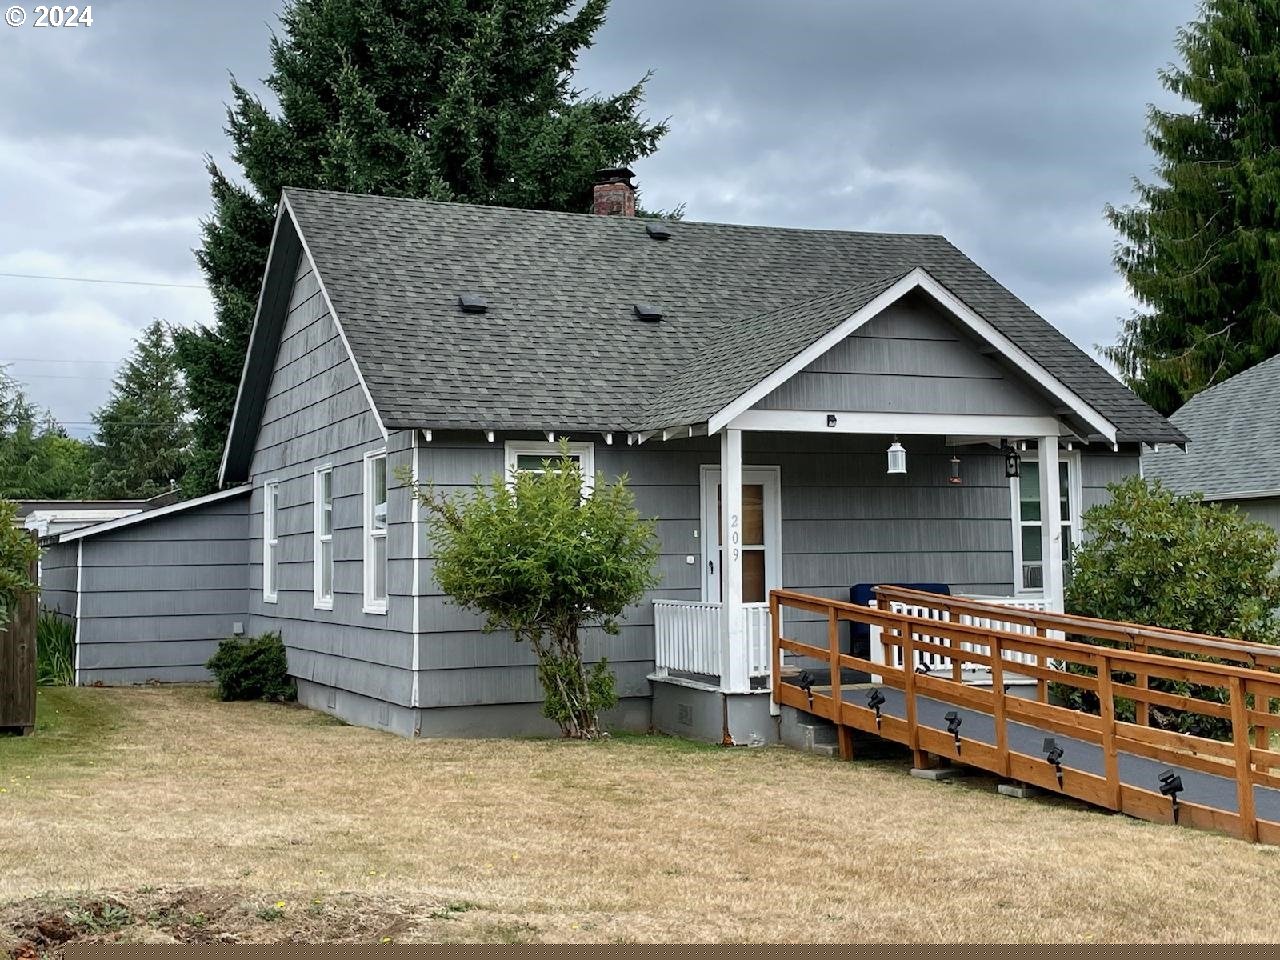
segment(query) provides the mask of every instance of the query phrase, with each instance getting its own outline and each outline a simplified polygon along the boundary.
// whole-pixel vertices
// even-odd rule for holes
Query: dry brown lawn
[[[628,737],[594,745],[532,740],[411,742],[284,706],[216,703],[204,688],[42,690],[42,732],[24,741],[0,739],[0,946],[25,956],[75,937],[136,940],[561,941],[1073,941],[1266,940],[1278,934],[1270,904],[1280,875],[1280,851],[1214,835],[1154,825],[1061,802],[1006,800],[984,778],[939,785],[909,778],[903,761],[831,761],[776,748],[723,750],[660,737]]]

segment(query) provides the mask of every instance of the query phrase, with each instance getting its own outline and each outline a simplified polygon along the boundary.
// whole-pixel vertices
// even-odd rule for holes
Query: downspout
[[[421,720],[417,712],[420,704],[419,678],[420,660],[421,613],[420,604],[421,594],[420,571],[420,533],[419,522],[420,508],[416,496],[411,493],[410,501],[412,546],[411,550],[412,564],[412,672],[411,707],[415,710],[414,721],[414,735],[419,736],[421,728]],[[418,430],[411,430],[411,475],[415,488],[419,480],[419,459]]]
[[[77,541],[76,590],[76,603],[74,649],[73,686],[80,686],[81,623],[81,619],[83,588],[83,538]]]

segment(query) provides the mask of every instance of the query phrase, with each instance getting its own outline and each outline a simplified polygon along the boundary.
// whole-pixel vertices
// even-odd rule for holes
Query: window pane
[[[764,545],[764,486],[759,484],[744,484],[742,490],[742,544],[747,545]]]
[[[332,597],[333,589],[333,544],[331,540],[323,540],[320,545],[321,554],[320,587],[321,596],[327,599]]]
[[[387,523],[387,498],[386,457],[378,457],[371,462],[371,470],[372,474],[371,483],[372,520],[374,529],[385,530]]]
[[[385,537],[373,537],[372,543],[373,581],[373,599],[385,601],[387,597],[387,542]]]
[[[1019,484],[1020,516],[1021,521],[1037,521],[1041,520],[1040,501],[1039,472],[1037,463],[1024,461],[1021,466]]]
[[[761,550],[743,550],[742,555],[743,572],[742,581],[742,599],[744,603],[757,603],[766,601],[765,572],[765,552]]]
[[[544,472],[544,462],[548,460],[557,461],[561,459],[558,453],[553,455],[518,454],[516,458],[516,470],[524,472]],[[570,454],[569,459],[581,465],[581,456],[576,454]]]
[[[1043,554],[1042,529],[1040,525],[1030,525],[1021,527],[1022,547],[1022,557],[1024,562],[1038,562],[1042,560]]]
[[[1065,522],[1071,520],[1070,493],[1070,485],[1068,465],[1067,461],[1060,461],[1059,466],[1060,500],[1061,519]]]

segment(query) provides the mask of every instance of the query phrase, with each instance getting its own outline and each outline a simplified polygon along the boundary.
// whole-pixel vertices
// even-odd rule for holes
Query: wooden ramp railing
[[[1280,650],[1262,645],[1042,611],[1022,610],[884,586],[876,609],[780,589],[771,592],[773,697],[777,702],[829,719],[838,727],[841,756],[851,758],[855,729],[908,745],[919,767],[941,757],[1145,819],[1224,831],[1252,841],[1280,842],[1280,753],[1271,748],[1271,732],[1280,728],[1280,717],[1269,710],[1280,692]],[[1150,711],[1156,707],[1220,721],[1231,728],[1229,742],[1150,726]],[[885,663],[841,652],[841,622],[862,623],[880,631]],[[1045,692],[1050,681],[1093,694],[1099,705],[1095,714],[1051,703]],[[789,632],[825,621],[825,644],[805,643],[779,634],[781,607],[812,615],[788,618]],[[940,677],[896,665],[915,663],[917,650],[944,655],[955,668]],[[967,668],[991,670],[990,687],[974,686],[959,679]],[[893,600],[933,610],[933,616],[917,616],[891,610]],[[875,685],[843,683],[845,669],[879,677]],[[1034,677],[1039,686],[1006,688],[1006,674]],[[1159,679],[1187,684],[1187,695],[1150,687]],[[1118,719],[1117,702],[1135,703],[1134,723]],[[988,616],[1035,632],[1009,632],[989,625]],[[784,655],[802,659],[801,669],[782,670]],[[1160,789],[1172,775],[1181,789],[1171,794]],[[1101,646],[1071,637],[1090,637],[1113,646]]]

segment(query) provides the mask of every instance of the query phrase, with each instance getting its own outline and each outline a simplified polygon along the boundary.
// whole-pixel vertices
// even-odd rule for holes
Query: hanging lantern
[[[1018,478],[1020,475],[1020,457],[1016,449],[1006,441],[1002,441],[1001,452],[1005,459],[1005,470],[1007,478]]]
[[[896,437],[887,451],[887,474],[906,474],[906,453],[905,449],[898,441]]]
[[[959,456],[953,455],[950,461],[951,466],[951,470],[949,478],[949,483],[956,485],[963,483],[960,472],[961,462]]]

